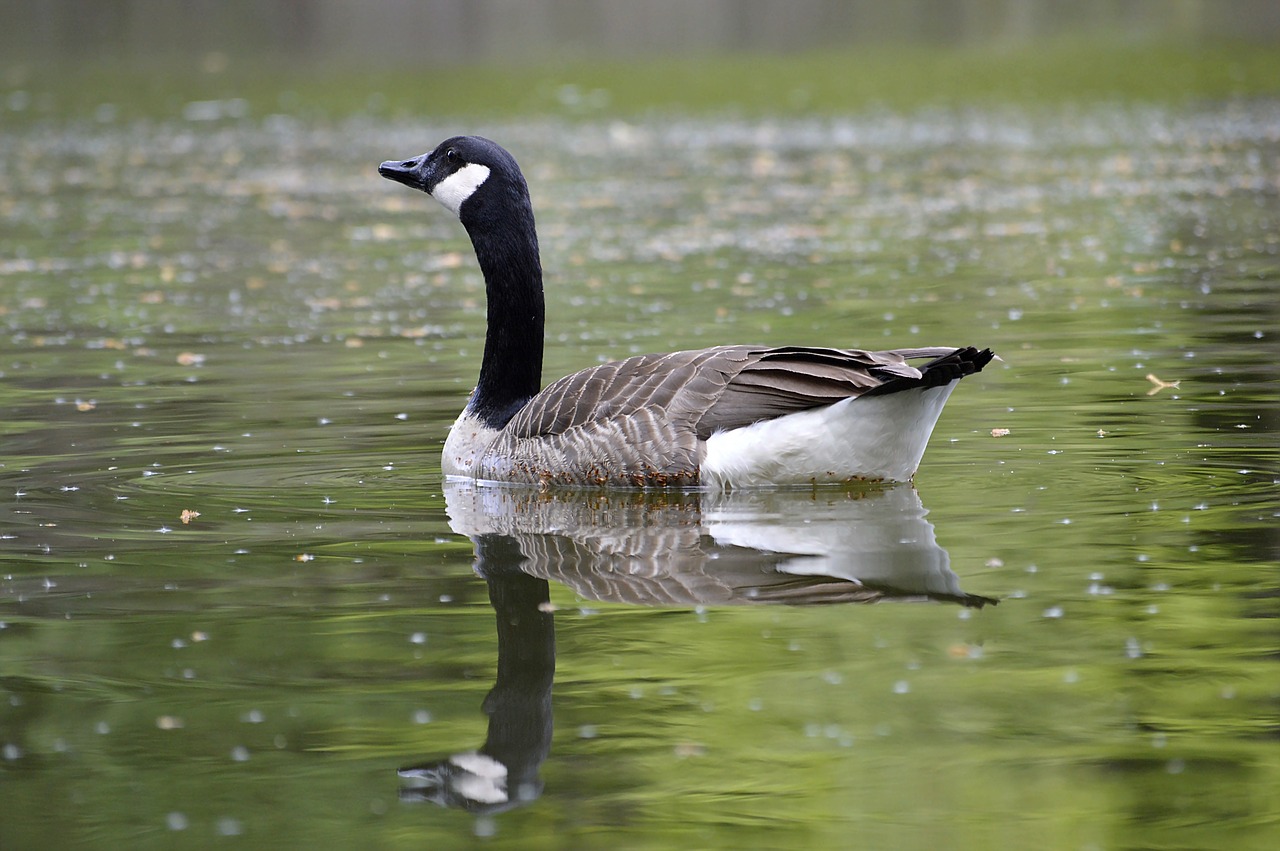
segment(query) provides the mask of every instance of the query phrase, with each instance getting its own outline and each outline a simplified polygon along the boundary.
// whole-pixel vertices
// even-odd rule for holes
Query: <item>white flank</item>
[[[957,381],[946,386],[845,400],[824,408],[797,413],[712,435],[707,441],[701,472],[702,483],[716,488],[845,481],[855,479],[910,481],[917,469],[937,419]]]
[[[461,205],[484,183],[490,174],[488,166],[472,163],[463,167],[438,183],[431,192],[432,196],[455,215],[459,214]]]

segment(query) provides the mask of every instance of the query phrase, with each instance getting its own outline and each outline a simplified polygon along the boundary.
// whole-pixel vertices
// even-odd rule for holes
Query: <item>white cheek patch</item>
[[[488,178],[491,170],[486,166],[473,163],[465,166],[439,182],[430,194],[446,208],[457,215],[463,202],[473,194]]]

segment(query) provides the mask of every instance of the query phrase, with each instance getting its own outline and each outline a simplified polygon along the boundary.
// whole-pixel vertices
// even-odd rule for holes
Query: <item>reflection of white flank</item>
[[[703,528],[719,545],[768,550],[798,556],[779,563],[776,569],[793,575],[833,577],[927,593],[957,596],[964,594],[949,566],[949,554],[936,543],[934,529],[914,487],[896,486],[874,491],[854,499],[816,499],[807,494],[798,502],[801,520],[767,511],[778,505],[775,495],[761,493],[753,500],[706,505],[703,515]]]

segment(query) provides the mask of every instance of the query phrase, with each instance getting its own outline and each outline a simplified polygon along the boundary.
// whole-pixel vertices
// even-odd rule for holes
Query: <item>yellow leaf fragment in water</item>
[[[961,642],[950,645],[947,649],[947,653],[952,659],[963,660],[969,660],[980,659],[983,655],[983,649],[981,645],[965,643]]]
[[[184,509],[180,515],[180,519],[183,524],[189,524],[191,521],[200,516],[199,512],[189,509]]]

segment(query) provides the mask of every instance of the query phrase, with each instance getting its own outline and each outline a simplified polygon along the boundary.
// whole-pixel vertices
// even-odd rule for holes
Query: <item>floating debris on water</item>
[[[1146,395],[1153,396],[1168,388],[1177,389],[1181,381],[1176,381],[1168,382],[1161,379],[1152,373],[1149,373],[1145,376],[1148,381],[1156,385],[1148,391]]]

